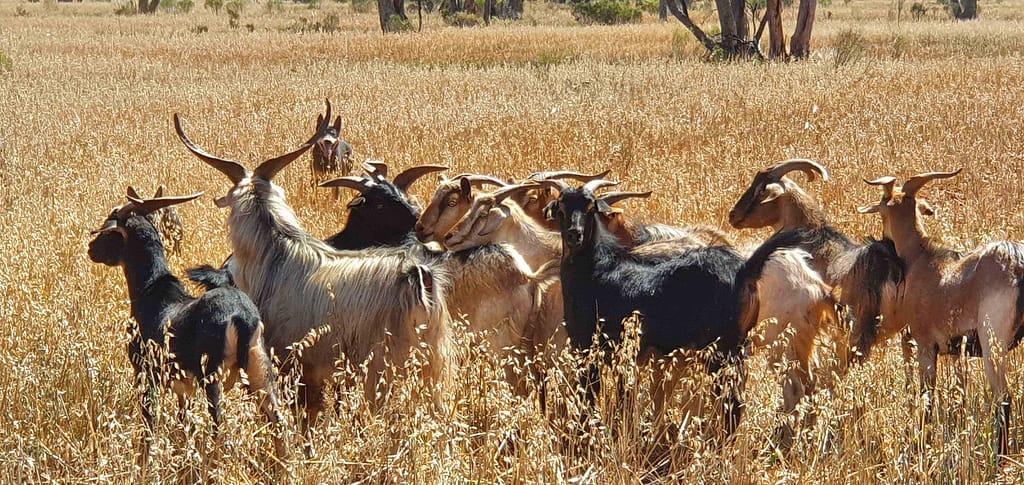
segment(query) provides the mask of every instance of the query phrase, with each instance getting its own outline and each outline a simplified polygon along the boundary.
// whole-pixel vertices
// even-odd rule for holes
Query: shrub
[[[208,32],[209,29],[208,26],[200,24],[192,27],[189,29],[191,33],[196,34],[200,34]]]
[[[339,28],[340,23],[338,15],[333,13],[326,15],[323,19],[316,21],[310,21],[305,18],[301,18],[295,23],[286,28],[287,31],[298,33],[331,33],[336,32]]]
[[[351,8],[353,13],[368,13],[372,12],[376,7],[376,3],[372,0],[351,0]]]
[[[244,0],[230,0],[224,4],[224,8],[225,12],[229,18],[229,27],[234,28],[238,28],[240,25],[240,19],[245,7]]]
[[[137,6],[132,2],[128,2],[119,4],[115,9],[114,14],[120,16],[129,16],[137,14]]]
[[[465,11],[461,11],[454,14],[445,16],[444,19],[445,23],[451,26],[458,27],[474,27],[479,25],[482,23],[482,19],[476,15]]]
[[[189,13],[194,7],[194,0],[161,0],[159,7],[160,10],[174,13]]]
[[[281,12],[283,11],[283,0],[268,0],[265,4],[265,9],[266,13],[270,13]]]
[[[637,0],[637,7],[644,12],[651,14],[657,14],[659,6],[659,0]],[[767,1],[765,0],[757,0],[760,1]]]
[[[13,60],[3,52],[0,52],[0,72],[9,72],[13,70]]]
[[[583,24],[604,24],[608,25],[630,23],[639,21],[642,15],[641,11],[632,5],[613,0],[594,0],[590,2],[575,4],[572,8],[573,15],[577,21]]]
[[[28,11],[24,8],[20,6],[18,6],[15,10],[15,16],[20,17],[26,17],[29,15]]]
[[[408,20],[402,19],[398,14],[392,14],[387,21],[387,32],[407,32],[415,30],[414,26]]]
[[[927,14],[928,8],[924,6],[921,2],[914,2],[910,8],[910,12],[914,20],[920,20]]]
[[[852,30],[844,30],[837,35],[834,46],[835,50],[835,66],[839,67],[858,60],[862,58],[867,45],[865,37],[859,32]]]
[[[221,9],[224,5],[224,0],[204,0],[204,7],[208,9],[213,10],[215,14],[219,14]]]

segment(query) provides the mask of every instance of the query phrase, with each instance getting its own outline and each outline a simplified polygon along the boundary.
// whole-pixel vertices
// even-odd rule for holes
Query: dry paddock
[[[251,163],[288,151],[306,139],[326,96],[346,119],[345,134],[360,158],[379,158],[398,168],[424,162],[507,177],[547,168],[610,169],[630,189],[654,190],[654,197],[627,206],[647,221],[726,227],[726,212],[758,168],[787,157],[812,157],[833,170],[833,181],[813,184],[837,225],[852,235],[878,234],[878,220],[853,211],[879,196],[860,179],[966,167],[962,177],[928,186],[926,196],[939,211],[927,230],[961,250],[999,238],[1024,238],[1024,3],[1018,0],[984,3],[980,22],[949,23],[936,5],[922,21],[896,20],[895,2],[835,2],[820,8],[812,60],[794,64],[704,63],[697,44],[676,23],[580,28],[561,7],[529,2],[524,20],[476,29],[451,29],[429,14],[421,34],[379,35],[374,13],[353,13],[351,4],[328,2],[317,8],[288,4],[274,11],[264,3],[247,5],[238,30],[199,5],[192,13],[122,18],[111,3],[0,3],[0,114],[0,481],[129,482],[140,479],[132,465],[133,443],[142,431],[126,357],[127,297],[121,272],[90,263],[84,252],[89,235],[132,184],[149,191],[162,182],[175,194],[205,190],[209,196],[181,208],[188,231],[183,255],[172,259],[173,268],[221,261],[228,252],[223,212],[211,202],[228,188],[224,177],[188,155],[172,133],[171,114],[181,112],[194,139],[213,152]],[[586,438],[561,434],[532,401],[515,398],[500,383],[500,367],[486,350],[464,342],[447,415],[430,414],[417,383],[403,383],[383,411],[373,416],[361,410],[355,391],[336,396],[342,406],[317,428],[315,460],[295,458],[288,481],[300,483],[391,482],[627,483],[648,482],[886,482],[1019,480],[1016,457],[998,474],[990,460],[989,397],[979,362],[942,363],[938,425],[930,437],[921,432],[914,380],[907,381],[896,344],[813,397],[805,410],[817,417],[788,457],[770,452],[780,393],[776,374],[755,354],[747,395],[747,415],[736,436],[723,446],[706,446],[688,430],[667,456],[651,442],[640,396]],[[197,405],[185,428],[168,418],[149,479],[171,480],[190,468],[230,483],[268,480],[269,435],[240,392],[228,394],[227,444],[218,463],[205,456],[205,415]],[[278,177],[308,232],[328,236],[344,222],[343,207],[309,187],[308,165],[298,162]],[[338,32],[318,35],[288,31],[302,19],[315,21],[337,14]],[[1011,389],[1024,389],[1018,357],[1013,358]],[[1024,450],[1024,430],[1018,422],[1011,432]],[[431,183],[419,181],[414,192],[427,196]],[[955,384],[957,367],[965,373],[965,387]],[[735,234],[743,242],[767,233]]]

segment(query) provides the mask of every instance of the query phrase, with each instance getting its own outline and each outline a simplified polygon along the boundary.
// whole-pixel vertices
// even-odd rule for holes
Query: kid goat
[[[224,385],[230,388],[244,369],[248,378],[248,387],[251,392],[263,392],[259,406],[271,423],[280,423],[279,402],[273,369],[262,340],[263,326],[258,311],[250,299],[232,284],[226,274],[208,267],[190,270],[189,277],[207,287],[207,291],[198,299],[188,293],[180,280],[169,272],[163,246],[157,230],[147,216],[158,210],[195,199],[202,193],[190,196],[141,199],[128,195],[129,203],[113,209],[89,245],[88,255],[93,262],[122,267],[127,281],[132,315],[139,328],[129,344],[129,356],[136,373],[143,380],[142,411],[150,438],[153,431],[154,407],[161,386],[170,385],[182,403],[187,394],[193,394],[198,380],[206,395],[209,410],[216,427],[222,420],[220,401]],[[285,458],[284,442],[280,436],[275,436],[275,451],[279,461]],[[148,458],[148,446],[144,441],[140,462],[144,465]],[[171,377],[171,382],[163,382],[166,375]],[[129,194],[138,193],[129,187]]]

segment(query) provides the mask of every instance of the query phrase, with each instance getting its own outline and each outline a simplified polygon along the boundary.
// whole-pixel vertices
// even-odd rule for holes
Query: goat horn
[[[501,188],[491,194],[495,201],[495,204],[499,204],[505,199],[515,194],[525,191],[542,187],[542,185],[537,183],[524,183],[526,184],[512,185],[508,185]]]
[[[317,135],[324,133],[330,125],[332,113],[332,106],[329,98],[325,98],[326,108],[326,114],[321,124],[317,129]]]
[[[128,195],[128,200],[134,205],[138,214],[143,215],[149,214],[166,207],[179,204],[193,200],[203,195],[203,192],[199,192],[192,195],[186,196],[172,196],[149,199],[142,199]]]
[[[163,195],[166,190],[166,189],[165,185],[161,184],[157,187],[157,188],[154,194],[154,198],[158,198],[163,197]]]
[[[645,192],[614,191],[603,194],[597,198],[608,204],[612,205],[622,200],[630,198],[648,198],[652,193],[651,191]]]
[[[820,175],[823,181],[829,181],[829,175],[827,169],[817,162],[807,159],[791,159],[773,164],[768,170],[768,179],[777,180],[790,172],[797,170],[801,171],[807,176],[809,180],[814,180],[816,175]]]
[[[407,192],[408,188],[418,179],[426,174],[448,170],[449,167],[437,165],[421,165],[419,166],[411,167],[398,174],[393,181],[394,185],[404,192]]]
[[[128,186],[127,189],[127,196],[133,198],[140,199],[144,199],[133,186]],[[159,198],[159,195],[154,196]]]
[[[571,179],[586,183],[597,179],[601,179],[608,175],[611,170],[606,170],[603,172],[592,175],[588,175],[573,171],[559,171],[537,172],[532,174],[527,177],[528,180],[534,180],[538,181],[542,180]]]
[[[299,157],[312,146],[312,142],[310,141],[305,143],[295,150],[284,155],[264,161],[254,170],[254,175],[268,181],[270,181],[277,173]]]
[[[180,139],[189,151],[202,160],[224,174],[235,184],[236,184],[248,176],[248,172],[244,166],[236,161],[219,158],[208,153],[196,145],[188,138],[183,129],[179,115],[176,112],[173,116],[176,131]]]
[[[602,179],[597,179],[587,182],[583,187],[583,189],[588,190],[594,192],[601,188],[619,185],[620,182],[616,182]]]
[[[318,186],[323,188],[330,187],[346,187],[360,192],[361,194],[373,187],[372,182],[365,178],[356,176],[343,176],[320,183]]]
[[[361,165],[367,173],[372,176],[379,179],[385,179],[388,174],[388,166],[384,162],[375,160],[368,160]]]
[[[467,179],[469,183],[475,186],[480,186],[488,184],[494,185],[498,187],[503,187],[509,185],[509,184],[501,180],[491,176],[464,173],[458,175],[448,180],[456,180]]]
[[[570,188],[569,184],[562,180],[556,179],[545,179],[543,180],[536,181],[536,185],[539,187],[551,188],[559,192],[566,189]]]
[[[871,185],[878,186],[882,186],[885,197],[891,197],[892,195],[896,180],[895,177],[889,176],[885,176],[872,180],[863,179],[866,184]]]
[[[912,196],[926,184],[932,180],[945,179],[953,177],[959,174],[963,170],[961,168],[951,172],[932,172],[919,174],[912,177],[905,182],[902,187],[902,191],[908,196]]]

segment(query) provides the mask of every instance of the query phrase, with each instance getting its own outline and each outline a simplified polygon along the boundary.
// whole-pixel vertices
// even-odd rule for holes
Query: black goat
[[[784,233],[766,242],[746,261],[730,247],[720,246],[699,247],[672,254],[645,256],[633,253],[605,228],[599,216],[612,212],[611,207],[592,192],[593,181],[580,188],[564,188],[546,210],[548,216],[559,222],[562,241],[561,277],[567,330],[570,341],[577,350],[584,351],[591,346],[599,321],[604,322],[600,330],[612,342],[620,342],[624,321],[635,311],[641,315],[640,355],[667,355],[676,350],[716,348],[708,363],[708,372],[716,372],[725,365],[737,363],[741,372],[740,380],[728,395],[722,396],[725,406],[726,430],[731,433],[740,420],[741,404],[738,393],[742,387],[742,346],[750,329],[755,325],[758,311],[757,282],[765,263],[776,249],[792,246],[799,242],[800,234]],[[590,397],[598,389],[597,370],[589,369],[586,386]]]
[[[281,422],[274,372],[262,340],[263,325],[258,311],[248,296],[234,286],[228,274],[206,266],[188,271],[190,278],[206,287],[207,291],[199,298],[190,295],[180,280],[169,271],[159,233],[146,215],[163,208],[195,199],[201,194],[184,197],[164,197],[144,200],[129,196],[129,202],[113,210],[90,243],[88,253],[93,262],[122,267],[128,284],[132,315],[138,326],[129,346],[129,356],[136,374],[143,382],[142,411],[150,436],[153,430],[153,408],[161,387],[170,386],[182,403],[186,395],[194,393],[197,381],[203,386],[215,427],[222,421],[220,401],[224,383],[230,388],[243,369],[247,375],[249,391],[263,391],[260,407],[272,424]],[[283,461],[286,451],[281,436],[275,436],[275,449],[278,459]],[[144,442],[140,462],[143,466],[148,459],[148,446]]]
[[[366,176],[345,176],[321,183],[320,187],[345,187],[356,190],[360,193],[348,203],[349,214],[345,229],[325,240],[333,247],[346,250],[361,249],[376,246],[403,246],[417,243],[412,230],[419,215],[419,209],[414,206],[407,193],[409,186],[421,177],[429,173],[447,170],[446,166],[426,165],[409,168],[396,176],[393,182],[387,180],[387,166],[377,162],[369,162],[363,165],[367,172]]]

